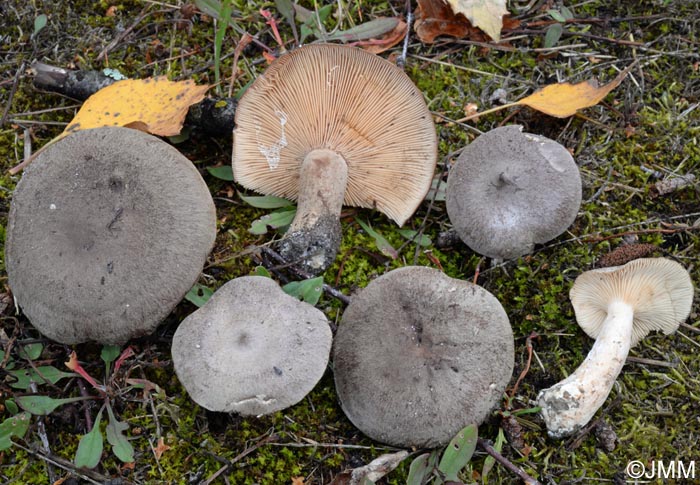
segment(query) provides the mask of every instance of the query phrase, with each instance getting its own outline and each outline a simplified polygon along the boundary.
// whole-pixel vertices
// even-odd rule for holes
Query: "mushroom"
[[[462,240],[474,251],[492,258],[509,259],[531,252],[535,244],[547,242],[565,231],[573,222],[580,206],[582,190],[579,171],[570,153],[561,145],[547,138],[522,132],[522,126],[513,125],[494,129],[480,136],[463,150],[448,176],[446,202],[449,219]]]
[[[401,225],[412,215],[429,190],[437,159],[437,139],[431,115],[420,92],[402,70],[385,60],[358,48],[327,44],[314,44],[299,48],[277,59],[248,89],[237,106],[233,153],[233,170],[236,181],[248,188],[261,193],[297,200],[297,214],[278,249],[288,261],[313,274],[321,273],[333,262],[341,241],[340,212],[343,204],[380,210]]]
[[[296,404],[310,392],[325,372],[329,358],[332,336],[327,320],[321,311],[288,295],[270,278],[258,276],[245,276],[230,281],[217,290],[207,303],[183,320],[173,337],[172,356],[177,376],[193,400],[203,407],[212,411],[239,413],[243,415],[259,415],[272,413]]]
[[[560,438],[574,433],[588,422],[605,401],[625,363],[629,350],[651,331],[656,329],[670,335],[689,315],[693,298],[693,287],[689,274],[679,263],[663,258],[647,258],[632,261],[622,266],[591,270],[579,275],[569,293],[578,323],[587,334],[596,340],[585,360],[572,374],[552,387],[541,391],[538,396],[538,402],[550,436]]]
[[[477,285],[449,277],[434,268],[408,266],[391,271],[374,280],[355,296],[344,312],[334,342],[334,368],[336,388],[343,410],[356,427],[375,440],[398,446],[435,447],[447,442],[466,424],[483,422],[502,397],[514,367],[514,342],[509,320],[502,306],[492,294]]]
[[[7,229],[6,262],[10,287],[17,302],[32,323],[41,333],[58,342],[69,344],[91,341],[115,344],[149,333],[166,317],[198,279],[216,235],[215,208],[206,184],[190,161],[171,146],[155,137],[133,129],[107,127],[76,132],[45,149],[25,171],[14,192]]]

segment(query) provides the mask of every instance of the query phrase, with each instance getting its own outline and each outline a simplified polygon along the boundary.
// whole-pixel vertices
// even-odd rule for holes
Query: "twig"
[[[26,61],[23,61],[19,68],[16,72],[13,82],[12,87],[9,94],[7,104],[5,108],[2,116],[0,119],[0,128],[4,125],[7,120],[8,114],[12,104],[13,99],[18,87],[21,74],[24,70],[26,66]]]
[[[293,266],[289,265],[285,259],[275,251],[270,248],[265,246],[261,246],[260,250],[281,266],[273,266],[266,269],[276,272],[281,267],[285,267],[293,273],[299,278],[308,279],[313,278],[313,276]],[[351,299],[338,290],[325,283],[322,286],[324,292],[347,305],[350,303]]]
[[[2,340],[1,342],[3,346],[4,356],[0,364],[0,369],[5,369],[6,366],[11,356],[11,352],[12,348],[15,344],[18,337],[20,333],[20,323],[18,319],[14,317],[5,317],[14,321],[14,327],[12,335],[7,341]]]
[[[519,467],[514,464],[502,455],[487,442],[481,438],[477,438],[478,445],[498,462],[502,466],[516,475],[528,485],[541,485],[539,481],[531,477]]]
[[[46,431],[44,416],[39,416],[37,419],[37,424],[38,434],[40,438],[44,452],[48,455],[52,454],[51,453],[50,445]],[[47,461],[47,472],[50,483],[54,483],[56,480],[56,474],[51,463]],[[33,394],[38,394],[38,388],[36,383],[32,381],[29,387]],[[30,359],[29,362],[33,364]]]
[[[316,447],[321,448],[344,449],[380,450],[395,451],[401,448],[389,447],[368,446],[362,445],[339,444],[333,443],[321,443],[305,438],[301,438],[310,443],[269,443],[268,446],[303,448],[311,448]]]
[[[396,60],[396,64],[399,68],[404,69],[406,63],[411,27],[413,20],[413,16],[411,6],[411,0],[406,0],[405,11],[406,9],[406,31],[403,43],[402,53],[398,56]]]
[[[625,359],[627,363],[634,363],[664,367],[674,368],[678,366],[671,362],[661,361],[653,359],[642,358],[633,356],[629,356]]]
[[[13,441],[13,445],[23,450],[29,454],[54,465],[75,475],[85,481],[95,485],[101,485],[110,481],[110,477],[98,473],[84,468],[78,468],[71,462],[60,457],[52,455],[48,456],[33,450]],[[124,481],[123,483],[132,483],[130,482]]]
[[[137,25],[141,23],[144,19],[150,15],[148,11],[151,7],[151,5],[148,5],[141,10],[141,11],[134,22],[111,41],[99,54],[96,59],[98,62],[103,60],[108,54],[114,48],[128,35],[135,29]]]
[[[700,227],[686,226],[682,227],[678,227],[664,229],[660,228],[644,229],[633,231],[627,231],[606,236],[600,236],[588,238],[584,238],[581,242],[588,243],[597,243],[611,239],[632,235],[660,233],[665,234],[674,234],[679,232],[683,232],[696,230],[700,230]]]
[[[83,404],[83,409],[85,414],[86,424],[86,429],[91,430],[93,426],[93,422],[89,406],[87,400]],[[92,397],[88,392],[86,387],[82,379],[76,378],[76,383],[79,389],[81,396],[86,398]]]
[[[700,333],[700,328],[695,327],[691,325],[684,323],[682,323],[681,326],[682,327],[696,333]]]

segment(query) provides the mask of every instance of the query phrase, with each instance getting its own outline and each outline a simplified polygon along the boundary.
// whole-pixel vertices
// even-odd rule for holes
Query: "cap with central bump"
[[[522,126],[513,125],[494,129],[480,136],[465,148],[448,175],[446,205],[449,218],[460,237],[473,251],[489,257],[505,259],[517,257],[531,252],[535,244],[547,242],[565,231],[575,220],[581,201],[582,189],[579,171],[571,155],[565,147],[545,137],[522,132]]]
[[[327,320],[321,311],[284,293],[274,280],[259,276],[245,276],[230,281],[216,291],[209,301],[180,324],[173,338],[172,353],[175,370],[181,382],[194,401],[209,410],[254,415],[268,414],[289,407],[304,398],[321,378],[327,366],[331,345],[331,332]]]

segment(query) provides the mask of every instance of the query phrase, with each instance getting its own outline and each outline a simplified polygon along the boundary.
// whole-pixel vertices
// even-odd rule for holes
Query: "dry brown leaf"
[[[401,19],[394,29],[378,39],[373,39],[366,41],[360,41],[355,44],[367,51],[374,54],[379,54],[393,47],[401,42],[404,38],[406,34],[407,26],[406,22]]]
[[[455,14],[449,4],[442,0],[418,0],[418,6],[416,10],[414,28],[419,39],[424,43],[433,43],[438,36],[448,36],[458,38],[466,38],[478,42],[486,42],[490,39],[483,31],[473,26],[463,14]],[[501,31],[512,30],[520,26],[520,21],[509,16],[505,16],[502,20],[503,24]]]
[[[473,28],[463,15],[456,15],[451,9],[449,5],[442,0],[418,0],[418,7],[416,11],[416,19],[414,25],[415,30],[418,37],[423,43],[433,43],[436,37],[443,35],[458,38],[463,38],[467,37],[472,38],[472,34],[483,35],[478,29]]]
[[[588,80],[576,84],[562,83],[549,85],[537,91],[531,95],[516,102],[515,104],[528,106],[551,116],[562,118],[572,116],[580,109],[596,105],[616,87],[620,84],[629,71],[629,68],[620,73],[614,80],[600,87],[596,80]]]
[[[79,130],[107,126],[123,126],[137,129],[161,136],[173,136],[179,134],[189,107],[202,100],[209,86],[205,85],[198,86],[191,80],[176,82],[167,80],[164,76],[139,80],[127,80],[119,81],[98,91],[87,99],[78,113],[64,131],[63,136]]]
[[[292,477],[292,480],[291,485],[305,485],[305,478],[301,476],[299,477]]]
[[[503,24],[502,17],[508,13],[506,6],[506,0],[447,0],[455,14],[461,13],[470,21],[472,25],[481,29],[495,41],[499,41]]]
[[[157,460],[161,458],[163,453],[171,448],[170,446],[165,444],[164,442],[164,438],[160,437],[158,440],[157,445],[154,449],[154,454]]]

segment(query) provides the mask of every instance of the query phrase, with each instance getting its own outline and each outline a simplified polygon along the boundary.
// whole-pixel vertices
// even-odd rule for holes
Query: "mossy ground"
[[[433,245],[439,233],[449,227],[443,202],[424,204],[408,224],[432,237],[433,246],[418,248],[404,239],[386,217],[364,210],[347,210],[343,219],[344,239],[337,262],[323,275],[327,283],[349,294],[391,268],[411,264],[439,266],[452,277],[471,280],[479,268],[478,283],[496,295],[509,313],[516,340],[516,378],[527,361],[526,338],[530,335],[535,357],[511,404],[513,409],[530,408],[538,392],[569,374],[584,358],[592,342],[577,328],[567,293],[574,279],[626,239],[658,245],[656,255],[674,257],[688,268],[696,286],[700,286],[700,189],[696,184],[664,196],[653,195],[654,172],[700,175],[698,8],[696,1],[647,1],[635,2],[585,2],[572,8],[576,16],[600,20],[566,25],[559,46],[569,46],[549,55],[541,51],[544,26],[525,28],[513,33],[512,50],[498,50],[447,40],[425,46],[412,37],[406,71],[423,92],[436,119],[443,165],[453,161],[455,151],[476,137],[476,130],[451,121],[463,117],[465,105],[475,103],[485,110],[495,89],[504,89],[510,102],[551,81],[597,78],[604,82],[635,60],[640,62],[627,79],[603,103],[569,119],[554,119],[527,109],[497,112],[470,123],[482,132],[505,123],[519,123],[528,131],[558,140],[574,153],[584,180],[584,202],[575,223],[561,237],[536,249],[532,255],[493,266],[464,246],[440,250]],[[344,416],[336,400],[331,369],[304,402],[271,416],[252,419],[206,412],[192,403],[174,375],[168,347],[177,323],[195,308],[184,301],[154,336],[132,342],[137,356],[127,361],[128,373],[160,385],[160,393],[123,388],[114,409],[127,422],[137,455],[133,469],[124,468],[106,452],[97,470],[101,477],[123,477],[137,483],[201,483],[223,468],[218,483],[291,483],[292,477],[305,477],[305,483],[327,483],[343,469],[361,466],[387,449],[361,435]],[[87,69],[113,67],[134,78],[159,74],[211,83],[214,78],[214,22],[200,15],[187,19],[179,1],[23,2],[11,0],[0,5],[0,113],[7,108],[7,122],[0,127],[0,160],[4,170],[22,160],[28,136],[35,150],[59,133],[75,111],[74,101],[34,90],[24,69],[35,59],[60,66]],[[548,437],[538,416],[528,414],[518,417],[525,447],[518,450],[506,443],[503,455],[545,483],[623,482],[628,461],[699,460],[700,410],[700,341],[697,297],[689,325],[673,336],[653,335],[631,351],[639,360],[626,366],[607,403],[620,402],[603,417],[620,439],[616,450],[606,452],[591,433],[573,452]],[[235,187],[207,175],[204,167],[229,163],[231,140],[194,133],[178,147],[198,166],[216,198],[220,235],[201,282],[212,287],[253,270],[255,263],[245,249],[269,239],[247,233],[250,222],[264,213],[238,200]],[[20,443],[32,452],[15,448],[0,454],[0,480],[16,483],[48,483],[47,463],[35,454],[40,448],[36,423]],[[52,454],[71,460],[86,425],[83,405],[67,405],[43,419]],[[365,1],[342,2],[343,16],[330,18],[327,27],[348,27],[376,17],[403,13],[403,2]],[[277,45],[258,10],[262,6],[276,13],[284,40],[292,39],[291,29],[274,10],[274,3],[233,2],[239,25],[273,48]],[[237,92],[266,67],[259,49],[254,45],[243,51],[232,91]],[[6,310],[1,319],[5,333],[22,339],[41,338],[29,323]],[[383,255],[354,219],[366,220],[401,252],[395,261]],[[74,347],[89,372],[101,377],[100,349],[92,344]],[[5,224],[12,190],[18,178],[3,172],[0,178],[0,217]],[[71,349],[48,342],[41,360],[61,367]],[[324,296],[318,305],[335,322],[343,309],[340,303]],[[497,465],[488,478],[491,483],[517,483],[515,476]],[[494,440],[502,420],[496,415],[479,429],[482,436]],[[80,394],[74,380],[67,387],[41,389],[56,398]],[[478,452],[463,480],[477,479],[485,457]],[[36,15],[48,14],[48,25],[35,39],[31,36]],[[387,477],[388,483],[403,483],[409,460]],[[232,53],[239,35],[229,28],[222,52]],[[232,73],[230,54],[220,65],[224,77]],[[160,437],[168,447],[157,460],[154,449]],[[540,12],[524,14],[523,22],[545,19]],[[6,382],[0,384],[3,399],[13,395]],[[114,39],[119,39],[99,61],[98,56]],[[68,473],[55,467],[57,478]],[[87,404],[94,419],[97,407]],[[313,10],[314,2],[299,2]],[[384,55],[396,55],[399,46]]]

